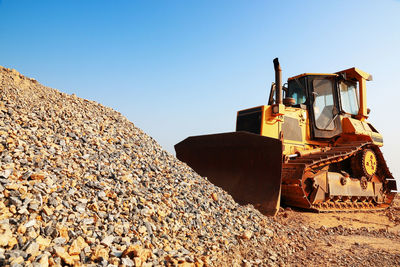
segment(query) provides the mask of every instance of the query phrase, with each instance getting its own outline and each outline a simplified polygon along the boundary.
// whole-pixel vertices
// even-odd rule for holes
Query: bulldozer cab
[[[288,79],[287,87],[282,87],[283,103],[290,106],[307,109],[309,115],[310,133],[312,139],[330,139],[340,135],[342,132],[341,117],[353,118],[362,121],[368,118],[369,111],[366,106],[366,94],[365,83],[372,80],[372,76],[356,68],[352,68],[332,74],[319,74],[305,73]],[[277,102],[272,98],[273,92],[271,91],[269,105]]]
[[[284,100],[284,104],[291,103],[291,106],[308,110],[310,122],[310,131],[312,139],[330,139],[341,134],[342,130],[341,120],[339,115],[346,114],[350,117],[357,116],[359,109],[359,98],[357,88],[357,82],[352,80],[346,80],[342,75],[332,74],[304,74],[293,78],[289,78],[287,88],[283,88]]]

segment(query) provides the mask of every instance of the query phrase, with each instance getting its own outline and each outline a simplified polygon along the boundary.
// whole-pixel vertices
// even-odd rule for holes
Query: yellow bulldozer
[[[383,137],[367,120],[369,112],[366,103],[366,81],[372,80],[372,76],[356,68],[351,68],[331,74],[321,73],[305,73],[289,78],[286,84],[282,85],[281,68],[277,57],[273,60],[275,72],[275,81],[272,85],[267,105],[238,111],[235,132],[189,137],[175,145],[177,158],[185,162],[197,172],[225,190],[240,204],[252,204],[263,213],[267,215],[275,215],[281,204],[315,211],[362,210],[384,209],[390,205],[396,194],[396,182],[389,170],[379,148],[383,145]]]

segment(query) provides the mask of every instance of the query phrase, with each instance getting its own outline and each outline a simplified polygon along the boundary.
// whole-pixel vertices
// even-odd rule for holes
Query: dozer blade
[[[252,204],[264,214],[269,215],[276,215],[280,205],[282,162],[282,142],[279,140],[245,132],[232,132],[227,133],[199,136],[192,136],[175,145],[176,155],[178,159],[186,163],[199,174],[207,177],[214,184],[219,186],[233,196],[234,199],[240,204]]]

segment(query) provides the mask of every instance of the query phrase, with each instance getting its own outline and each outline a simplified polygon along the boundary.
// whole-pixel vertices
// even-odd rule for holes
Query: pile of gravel
[[[40,85],[36,80],[24,77],[16,71],[0,67],[0,265],[23,266],[73,265],[136,266],[178,265],[187,266],[251,264],[283,264],[285,255],[293,254],[298,248],[296,244],[275,244],[274,237],[291,231],[290,227],[283,230],[279,223],[262,215],[251,206],[241,207],[225,192],[197,174],[190,168],[162,149],[156,142],[119,113],[102,105]],[[264,247],[262,255],[256,255],[248,249]]]

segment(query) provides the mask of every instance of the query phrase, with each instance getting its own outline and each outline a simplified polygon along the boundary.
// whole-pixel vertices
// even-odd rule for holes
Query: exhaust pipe
[[[278,58],[276,58],[273,60],[275,72],[275,104],[282,104],[282,78],[281,69]]]

